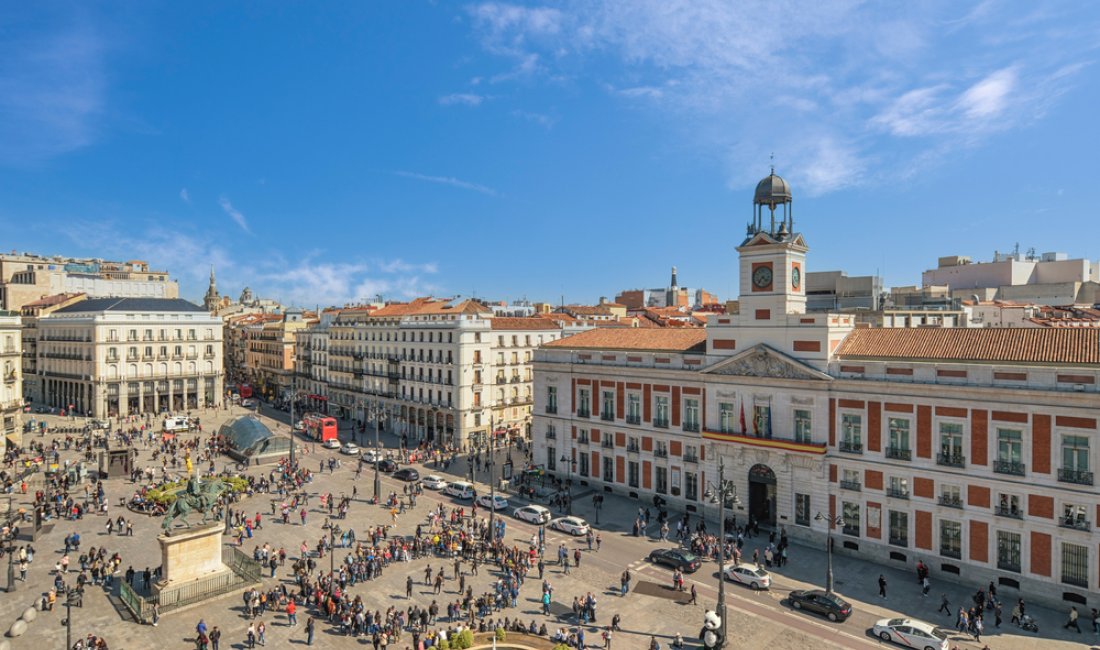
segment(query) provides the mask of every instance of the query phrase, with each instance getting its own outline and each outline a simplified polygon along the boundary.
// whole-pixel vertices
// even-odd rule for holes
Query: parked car
[[[572,516],[567,516],[552,520],[549,528],[577,536],[585,535],[589,530],[589,526],[587,522],[580,517]]]
[[[396,479],[407,482],[414,482],[419,480],[419,474],[417,470],[412,468],[404,468],[396,471],[391,475]]]
[[[819,614],[834,622],[844,622],[853,612],[851,604],[844,600],[834,593],[828,593],[823,590],[797,590],[790,592],[788,600],[794,609],[804,610]]]
[[[365,462],[372,463],[383,458],[382,454],[374,449],[361,449],[360,458]]]
[[[517,518],[532,523],[541,525],[549,522],[552,517],[550,510],[542,506],[533,504],[525,506],[516,509],[513,514]]]
[[[420,482],[425,488],[435,490],[441,490],[447,487],[448,482],[438,475],[429,475]]]
[[[701,562],[698,557],[688,551],[677,548],[667,548],[663,549],[657,549],[651,552],[648,557],[648,561],[652,563],[665,565],[675,569],[679,569],[686,573],[692,573],[699,569]]]
[[[241,400],[240,405],[246,408],[251,408],[257,406],[257,401],[253,398],[248,398]]]
[[[341,449],[341,444],[339,440],[335,439],[331,439],[323,442],[321,447],[328,449]]]
[[[463,481],[451,482],[442,490],[442,494],[463,500],[469,499],[473,499],[475,490],[473,484]]]
[[[491,496],[486,494],[478,497],[476,501],[478,505],[487,508],[491,507],[495,511],[502,510],[508,508],[510,504],[506,498],[500,495]]]
[[[915,648],[919,650],[947,650],[949,645],[947,635],[932,624],[915,619],[902,618],[881,619],[872,628],[873,633],[884,641],[891,642],[909,648]]]
[[[340,450],[341,453],[347,455],[355,455],[359,454],[359,450],[358,446],[354,443],[349,441],[349,442],[344,443]]]
[[[745,564],[735,565],[731,563],[726,565],[723,572],[725,579],[747,586],[754,590],[770,588],[771,582],[771,575],[765,570],[754,566],[750,564]]]
[[[389,473],[397,471],[398,467],[397,463],[390,459],[383,459],[376,462],[378,466],[380,471],[385,473]]]

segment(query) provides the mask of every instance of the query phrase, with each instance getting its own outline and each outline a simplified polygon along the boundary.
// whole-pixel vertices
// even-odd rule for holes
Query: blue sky
[[[736,297],[736,251],[751,213],[751,188],[768,171],[769,155],[794,188],[796,223],[811,246],[809,270],[845,269],[852,275],[880,272],[888,285],[915,284],[940,255],[967,254],[982,260],[1016,245],[1098,258],[1098,58],[1100,5],[1087,2],[932,2],[906,3],[656,0],[507,3],[409,2],[336,3],[24,3],[0,13],[0,220],[12,250],[148,260],[179,277],[185,297],[200,298],[211,263],[217,266],[220,289],[236,295],[246,284],[259,294],[310,307],[374,297],[401,299],[425,293],[590,302],[625,288],[665,285],[670,265],[679,266],[681,283]]]

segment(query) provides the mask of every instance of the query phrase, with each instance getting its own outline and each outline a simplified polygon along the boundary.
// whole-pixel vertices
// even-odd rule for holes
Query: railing
[[[641,420],[640,416],[636,415],[627,415],[625,419],[627,424],[636,425],[640,424]]]
[[[908,541],[907,537],[901,537],[890,535],[888,539],[888,543],[893,546],[908,547]]]
[[[614,440],[609,435],[605,435],[601,440],[601,445],[603,448],[614,449]]]
[[[840,480],[839,483],[840,488],[853,491],[861,491],[861,482],[858,481]]]
[[[550,440],[556,440],[557,436],[555,431],[546,431],[545,434],[545,439]]]
[[[1067,469],[1063,468],[1058,470],[1058,481],[1063,482],[1090,486],[1094,484],[1092,472],[1083,470]]]
[[[600,419],[606,421],[614,421],[615,417],[613,410],[603,410],[600,415]]]
[[[860,441],[846,440],[841,440],[838,445],[838,450],[842,452],[859,454],[863,454],[863,446]]]
[[[640,446],[637,442],[628,443],[627,450],[628,453],[640,453]]]
[[[1017,519],[1023,519],[1023,513],[1021,509],[1017,507],[1003,506],[999,505],[995,507],[995,514],[999,516]]]
[[[939,505],[947,507],[958,508],[963,508],[963,503],[960,496],[952,495],[940,495],[938,499]]]
[[[995,460],[993,466],[993,471],[997,473],[1021,476],[1025,476],[1025,464],[1021,462],[1011,461]]]
[[[688,463],[698,464],[699,460],[698,455],[683,455],[683,462]]]
[[[1089,520],[1082,518],[1076,518],[1071,517],[1067,518],[1059,518],[1059,526],[1062,527],[1071,529],[1087,531],[1091,530],[1091,523]]]
[[[120,581],[120,598],[138,621],[145,624],[151,617],[154,604],[157,605],[161,614],[237,590],[244,585],[261,582],[262,568],[257,561],[233,547],[223,548],[222,561],[231,570],[175,587],[169,587],[156,594],[144,596],[136,592],[124,581]]]
[[[578,436],[578,444],[589,444],[591,439],[587,436]]]
[[[938,453],[936,460],[937,464],[943,466],[962,468],[965,467],[966,461],[965,456],[958,454],[950,454]]]
[[[1074,575],[1063,572],[1062,579],[1062,583],[1085,588],[1089,587],[1087,575]]]
[[[577,417],[589,418],[591,414],[589,409],[577,409]]]
[[[655,427],[664,428],[669,428],[669,419],[654,419],[653,424]]]
[[[888,486],[886,489],[886,495],[890,497],[904,499],[909,499],[910,495],[908,490],[903,488],[891,487]]]
[[[884,452],[886,457],[889,458],[909,461],[911,458],[911,450],[906,448],[887,447]]]
[[[653,455],[658,458],[668,458],[668,452],[667,448],[654,448]]]
[[[962,554],[960,548],[945,547],[941,546],[940,551],[940,555],[945,557],[957,559],[961,559]]]
[[[700,428],[699,422],[685,421],[682,426],[682,430],[689,432],[698,432]]]
[[[846,523],[842,528],[842,534],[851,536],[858,537],[860,536],[860,528],[858,524],[854,525],[850,525]]]
[[[557,414],[557,406],[555,405],[547,405],[545,408],[545,413],[548,414]]]

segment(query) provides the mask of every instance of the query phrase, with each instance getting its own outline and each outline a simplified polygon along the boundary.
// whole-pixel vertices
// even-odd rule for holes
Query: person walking
[[[207,636],[209,640],[211,645],[211,650],[220,650],[220,646],[221,632],[218,626],[214,626]]]
[[[1071,627],[1075,629],[1079,634],[1081,631],[1078,622],[1078,614],[1077,610],[1075,606],[1071,606],[1067,622],[1063,625],[1063,629],[1068,629]]]
[[[693,582],[690,589],[690,597],[689,604],[693,605],[697,605],[697,591],[696,586]]]
[[[311,646],[314,640],[315,626],[314,617],[308,618],[305,630],[307,638],[307,646]]]
[[[927,575],[925,575],[922,580],[922,597],[927,597],[930,589],[930,583],[929,579]]]
[[[1092,608],[1091,612],[1092,616],[1092,622],[1095,634],[1100,635],[1100,612],[1096,608]]]
[[[879,592],[879,596],[884,599],[888,598],[887,597],[886,590],[887,586],[887,582],[883,574],[880,574],[878,580]]]
[[[943,612],[950,617],[951,613],[950,605],[948,597],[946,593],[941,593],[941,604],[936,613]]]
[[[292,626],[296,626],[297,622],[296,613],[296,605],[294,600],[290,599],[287,604],[286,608],[286,612],[288,619],[288,625]]]

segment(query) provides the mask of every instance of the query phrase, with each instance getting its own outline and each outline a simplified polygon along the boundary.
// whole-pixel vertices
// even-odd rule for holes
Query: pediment
[[[728,375],[827,381],[832,381],[831,376],[818,370],[807,364],[763,344],[759,344],[732,357],[720,361],[701,371],[703,373],[718,375]]]

